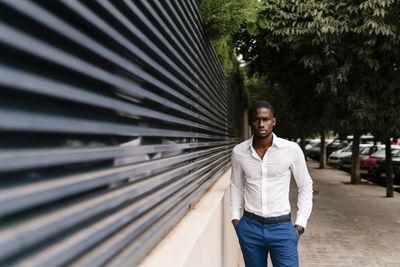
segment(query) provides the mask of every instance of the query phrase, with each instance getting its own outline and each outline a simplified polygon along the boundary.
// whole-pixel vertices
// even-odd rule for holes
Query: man
[[[265,101],[257,101],[250,108],[248,121],[253,134],[252,138],[236,146],[233,150],[231,158],[232,165],[231,184],[231,200],[232,222],[235,227],[245,262],[246,267],[260,267],[267,266],[267,257],[269,252],[274,267],[285,266],[298,266],[298,256],[297,247],[298,241],[305,228],[312,209],[312,181],[307,169],[303,153],[299,146],[295,143],[278,137],[272,132],[276,122],[272,105]],[[291,173],[294,177],[298,188],[298,208],[295,225],[291,221],[290,212],[289,193]],[[244,203],[244,215],[240,219],[240,213]]]

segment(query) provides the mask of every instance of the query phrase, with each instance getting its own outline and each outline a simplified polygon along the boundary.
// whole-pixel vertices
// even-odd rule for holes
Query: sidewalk
[[[364,183],[360,185],[349,185],[350,177],[348,173],[333,168],[323,169],[318,169],[318,163],[309,159],[307,163],[314,182],[314,202],[313,210],[304,235],[299,242],[300,266],[396,266],[400,266],[400,193],[394,192],[394,198],[385,198],[386,188],[368,183]],[[294,216],[296,209],[297,191],[294,183],[292,183],[291,194],[292,212]]]

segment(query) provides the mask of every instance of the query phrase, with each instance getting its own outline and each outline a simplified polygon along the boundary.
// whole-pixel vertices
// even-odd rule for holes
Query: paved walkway
[[[368,183],[364,183],[360,185],[349,185],[350,177],[348,173],[332,168],[322,170],[318,168],[318,162],[308,161],[309,170],[314,182],[314,204],[312,213],[308,223],[306,233],[302,236],[299,244],[300,266],[385,266],[400,266],[400,193],[394,192],[394,198],[385,198],[386,188]],[[297,197],[296,188],[292,182],[291,198],[293,214],[297,208],[295,204]]]

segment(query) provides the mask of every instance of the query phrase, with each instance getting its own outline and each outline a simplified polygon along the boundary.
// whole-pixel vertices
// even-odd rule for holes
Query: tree
[[[372,130],[376,136],[386,143],[387,193],[388,198],[393,196],[392,160],[390,150],[390,137],[399,136],[400,130],[400,111],[398,108],[400,101],[400,74],[398,68],[400,60],[400,23],[398,19],[400,12],[400,5],[399,1],[387,0],[384,1],[372,0],[361,2],[360,9],[364,17],[362,22],[355,30],[360,39],[363,40],[362,48],[360,52],[363,62],[370,70],[366,76],[362,79],[369,89],[369,91],[373,96],[371,103],[373,109],[371,112],[373,120]]]
[[[308,36],[302,36],[305,32],[302,27],[308,29],[304,25],[304,17],[308,16],[310,12],[303,10],[304,5],[299,1],[265,1],[267,8],[259,16],[257,23],[248,21],[237,42],[238,49],[245,59],[251,62],[250,73],[260,73],[266,75],[275,84],[280,85],[281,91],[285,91],[285,96],[277,100],[280,106],[287,107],[284,119],[287,131],[283,134],[288,137],[289,133],[302,137],[309,135],[318,130],[324,134],[326,130],[326,105],[327,93],[320,89],[323,82],[324,72],[318,69],[323,63],[317,61],[322,57],[309,54],[313,51],[324,51],[315,46],[318,42],[310,43],[315,32],[309,31]],[[314,6],[305,6],[310,10],[314,10]],[[322,141],[322,152],[325,147]],[[321,153],[324,158],[326,153]]]
[[[264,51],[274,48],[278,51],[289,51],[297,57],[290,57],[295,63],[301,62],[317,81],[313,97],[323,102],[323,110],[314,109],[314,113],[319,114],[319,123],[323,134],[328,126],[338,132],[353,133],[355,141],[353,146],[352,183],[360,183],[360,178],[357,164],[358,158],[359,144],[357,140],[361,134],[372,130],[382,119],[380,115],[376,116],[376,107],[377,91],[381,94],[389,89],[387,85],[376,91],[369,81],[370,77],[378,78],[378,84],[387,84],[387,78],[379,74],[383,66],[388,64],[389,69],[396,70],[398,64],[399,38],[398,28],[399,1],[387,0],[344,1],[340,0],[302,1],[297,0],[285,1],[281,0],[275,1],[270,0],[264,2],[268,9],[259,14],[259,18],[267,21],[255,27],[247,25],[245,29],[253,38],[243,41],[251,44],[246,47],[244,54],[248,53],[247,59],[251,61],[253,65],[249,70],[259,70],[264,68]],[[393,112],[390,103],[383,108]],[[295,77],[293,84],[300,83],[301,79]],[[287,64],[287,69],[292,68],[292,64]],[[286,59],[285,53],[279,54]],[[397,124],[391,120],[391,125]],[[393,80],[394,75],[388,80]],[[387,68],[382,73],[387,72]]]

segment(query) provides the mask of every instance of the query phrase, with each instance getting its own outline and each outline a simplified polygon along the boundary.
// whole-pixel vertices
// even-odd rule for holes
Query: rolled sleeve
[[[311,213],[312,208],[313,188],[313,183],[308,171],[303,152],[300,147],[296,144],[294,148],[293,157],[293,162],[291,167],[293,175],[297,185],[298,189],[298,198],[297,205],[298,209],[295,224],[306,227],[308,219]]]
[[[243,206],[244,183],[243,178],[243,172],[234,150],[233,149],[231,156],[231,167],[232,169],[230,181],[230,200],[231,218],[232,220],[236,219],[239,220],[241,215],[241,210]]]

